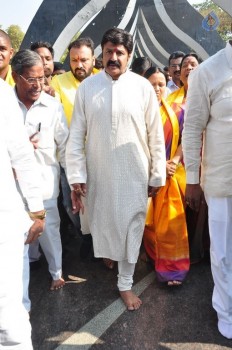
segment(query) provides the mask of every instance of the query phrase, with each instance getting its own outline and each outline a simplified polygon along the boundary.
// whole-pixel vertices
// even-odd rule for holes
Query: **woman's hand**
[[[172,160],[168,160],[166,163],[166,174],[167,178],[172,177],[175,173],[177,168],[177,164]]]

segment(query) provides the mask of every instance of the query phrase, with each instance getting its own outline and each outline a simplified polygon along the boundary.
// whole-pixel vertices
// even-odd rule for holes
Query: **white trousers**
[[[29,261],[28,256],[29,244],[25,244],[27,245],[24,245],[23,265],[23,304],[27,312],[30,312],[31,310],[31,302],[29,296],[29,290],[30,272]],[[24,242],[26,240],[27,236],[27,234],[25,234]]]
[[[38,241],[48,262],[48,268],[53,280],[57,280],[61,278],[62,274],[62,250],[60,234],[60,219],[58,210],[57,205],[57,199],[50,199],[52,200],[47,200],[43,202],[46,210],[46,214],[45,229],[42,235],[38,239],[38,240],[30,245],[29,253],[30,257],[30,261],[38,260],[40,255],[38,247]]]
[[[86,198],[84,197],[82,197],[82,201],[84,205],[84,214],[80,213],[82,212],[79,213],[81,228],[82,234],[85,235],[90,233],[90,230],[88,220],[88,214],[86,206]]]
[[[135,268],[135,264],[130,263],[126,260],[122,261],[119,261],[118,264],[118,273],[117,278],[118,276],[118,282],[117,284],[119,291],[124,291],[131,290],[133,282],[133,277]]]
[[[211,244],[210,250],[211,260],[211,266],[214,283],[214,287],[212,301],[213,306],[217,313],[218,319],[218,328],[220,333],[227,338],[232,339],[232,198],[227,197],[223,198],[217,198],[206,196],[206,200],[208,205],[209,215],[209,228]]]
[[[23,283],[22,279],[23,273],[23,262],[24,240],[24,233],[12,233],[8,231],[7,241],[0,241],[0,344],[0,348],[3,348],[7,350],[32,350],[31,335],[31,327],[28,314],[22,303],[23,293]]]

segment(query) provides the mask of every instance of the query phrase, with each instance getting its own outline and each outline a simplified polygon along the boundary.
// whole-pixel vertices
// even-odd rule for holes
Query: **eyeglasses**
[[[33,77],[29,78],[25,78],[21,75],[19,75],[21,78],[29,84],[32,85],[37,84],[39,82],[40,84],[44,84],[45,82],[45,77],[43,76],[44,77],[32,78]]]

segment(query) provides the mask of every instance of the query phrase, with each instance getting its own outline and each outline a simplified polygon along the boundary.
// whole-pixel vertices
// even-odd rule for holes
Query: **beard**
[[[71,70],[74,76],[77,80],[82,81],[86,78],[92,74],[93,66],[86,71],[85,69],[81,68],[76,68],[74,71],[71,67]]]

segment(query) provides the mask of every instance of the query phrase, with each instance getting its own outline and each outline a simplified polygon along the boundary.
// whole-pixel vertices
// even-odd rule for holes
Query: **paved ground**
[[[135,276],[135,289],[140,294],[143,301],[142,307],[136,312],[126,311],[120,299],[116,288],[117,270],[108,271],[101,261],[94,261],[90,259],[85,262],[79,260],[79,239],[70,239],[64,265],[64,276],[67,281],[69,274],[87,280],[80,283],[67,283],[62,290],[49,292],[50,278],[47,269],[46,261],[42,258],[42,268],[31,272],[31,282],[30,291],[32,303],[31,321],[33,330],[33,340],[34,350],[85,350],[89,349],[96,350],[210,350],[226,350],[232,348],[232,341],[225,339],[218,333],[216,325],[216,315],[211,306],[212,282],[209,261],[205,260],[199,264],[193,265],[187,279],[182,287],[169,288],[158,283],[150,266],[141,261],[137,265]]]

